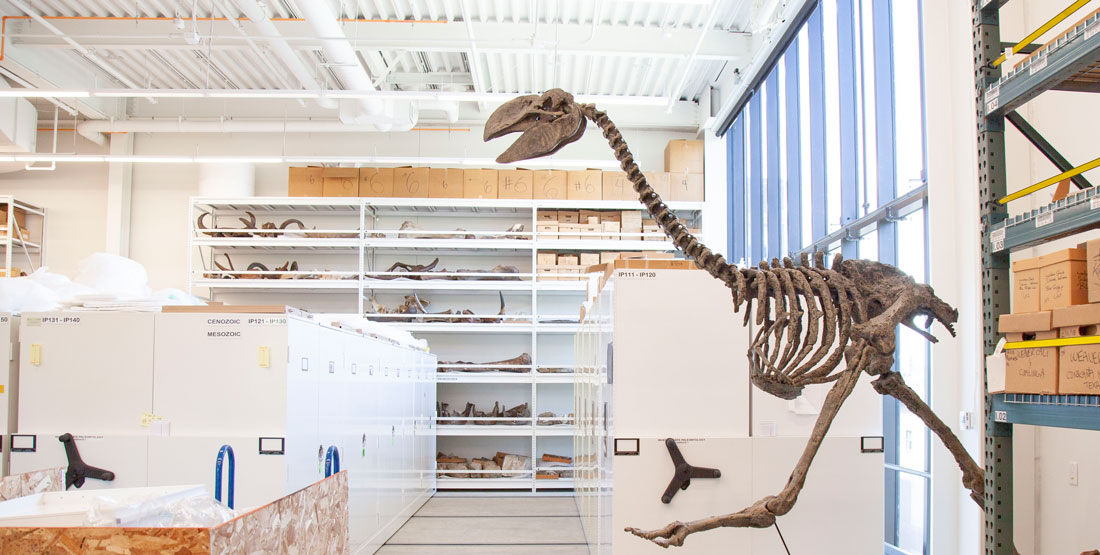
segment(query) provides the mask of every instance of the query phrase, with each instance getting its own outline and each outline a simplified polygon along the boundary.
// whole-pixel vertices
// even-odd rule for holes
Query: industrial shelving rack
[[[0,206],[4,206],[8,209],[0,213],[0,247],[3,251],[2,267],[0,267],[0,277],[11,276],[11,272],[17,260],[26,260],[26,267],[20,269],[29,273],[44,265],[44,243],[46,220],[46,212],[43,208],[20,201],[11,195],[0,195]],[[16,224],[15,209],[22,211],[31,221],[27,222],[28,235]],[[31,222],[38,223],[32,227]]]
[[[477,346],[495,336],[529,336],[532,363],[521,372],[494,372],[491,365],[459,365],[466,368],[481,366],[482,373],[438,372],[437,381],[442,389],[452,384],[529,385],[531,415],[523,425],[448,424],[440,418],[436,430],[439,437],[529,437],[533,466],[521,477],[439,479],[438,489],[484,489],[546,491],[573,488],[573,479],[538,480],[538,438],[574,436],[575,424],[544,426],[539,416],[539,386],[574,385],[574,365],[559,364],[539,355],[539,336],[571,337],[579,330],[578,311],[588,292],[589,279],[544,281],[536,277],[537,255],[540,251],[674,251],[673,245],[661,234],[620,235],[616,241],[599,238],[563,239],[535,232],[538,210],[637,210],[643,208],[635,201],[373,198],[191,198],[190,223],[189,290],[215,300],[241,293],[260,294],[317,293],[364,313],[372,293],[494,295],[499,292],[530,297],[531,315],[510,315],[500,323],[396,322],[392,324],[423,338],[469,338],[469,360],[478,360]],[[448,259],[447,268],[456,258],[469,260],[497,256],[530,259],[530,270],[508,275],[518,280],[379,280],[385,265],[378,260],[390,255]],[[227,253],[234,257],[234,263],[243,266],[249,256],[323,256],[327,264],[343,266],[340,270],[299,269],[295,279],[220,279],[221,272],[211,264]],[[448,222],[434,227],[451,230],[457,221],[475,238],[410,238],[402,234],[431,235],[431,231],[382,228],[396,219],[420,220],[443,217]],[[262,236],[240,234],[238,218],[251,211],[262,222],[296,218],[325,229],[303,231],[293,227],[283,230],[261,229]],[[703,202],[669,202],[670,207],[693,227],[701,226]],[[525,222],[525,232],[504,232],[501,220]],[[555,314],[548,313],[547,297],[557,300]],[[566,372],[540,373],[540,366],[550,366]],[[201,230],[196,221],[203,212],[210,214]],[[236,275],[264,273],[236,267]],[[318,232],[341,235],[328,238],[309,236]],[[270,270],[284,277],[296,272]],[[555,416],[552,421],[569,421],[565,416]],[[602,231],[590,235],[609,236],[614,234]],[[454,231],[436,231],[443,236]]]
[[[1009,0],[972,0],[978,143],[979,185],[982,237],[983,336],[986,355],[992,354],[999,337],[995,330],[998,316],[1010,308],[1009,256],[1011,251],[1100,226],[1100,194],[1080,174],[1073,178],[1075,185],[1083,190],[1044,207],[1010,218],[1005,205],[997,201],[1007,196],[1004,137],[1006,120],[1013,125],[1063,173],[1075,169],[1014,110],[1048,90],[1100,92],[1095,74],[1100,64],[1100,11],[1092,14],[1043,46],[1030,50],[1028,59],[1004,74],[993,63],[1010,44],[1000,42],[999,10]],[[1015,553],[1013,538],[1013,485],[1012,424],[1100,430],[1100,396],[987,394],[985,426],[985,495],[984,552],[988,555],[1011,555]]]

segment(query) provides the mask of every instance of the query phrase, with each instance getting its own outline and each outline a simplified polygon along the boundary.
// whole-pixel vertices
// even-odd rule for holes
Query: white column
[[[132,163],[110,163],[108,173],[106,223],[106,237],[105,246],[106,252],[123,256],[129,256],[132,188]],[[118,133],[110,135],[110,154],[114,156],[128,156],[133,154],[133,133]]]
[[[701,227],[703,242],[712,250],[729,258],[731,254],[728,249],[728,187],[727,164],[727,145],[725,137],[716,137],[712,130],[704,130],[702,138],[704,142],[704,197],[705,201]],[[735,263],[735,260],[728,260]]]

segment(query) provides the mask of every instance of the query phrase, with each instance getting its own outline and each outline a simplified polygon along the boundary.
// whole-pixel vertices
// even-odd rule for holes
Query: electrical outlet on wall
[[[1079,484],[1079,467],[1078,462],[1072,460],[1069,464],[1069,485],[1076,488]]]

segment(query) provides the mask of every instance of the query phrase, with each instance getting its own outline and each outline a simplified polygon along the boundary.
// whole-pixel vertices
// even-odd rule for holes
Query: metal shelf
[[[284,237],[233,237],[217,238],[200,236],[193,239],[193,245],[198,246],[216,247],[223,250],[258,250],[292,252],[297,252],[313,250],[322,251],[349,250],[358,250],[361,240],[356,238],[306,238]]]
[[[1046,91],[1054,89],[1090,92],[1100,92],[1100,22],[1100,13],[1093,13],[1083,22],[1078,24],[1056,39],[1047,43],[985,90],[984,103],[987,117],[991,115],[1003,115],[1017,108]]]
[[[524,199],[475,199],[367,198],[313,197],[252,197],[230,198],[196,197],[192,202],[202,210],[265,212],[269,213],[306,211],[321,214],[338,214],[349,215],[363,207],[380,216],[393,215],[398,212],[445,216],[466,215],[484,215],[496,213],[516,214],[529,212],[534,209],[567,209],[620,210],[643,209],[642,203],[635,201]],[[702,211],[704,202],[673,202],[665,202],[672,210],[681,212]]]
[[[380,280],[367,278],[363,280],[363,289],[381,291],[386,290],[409,291],[413,290],[420,291],[442,293],[495,292],[506,292],[513,291],[530,292],[532,288],[532,282],[528,280],[444,280],[440,279],[424,280],[399,279],[391,280]],[[512,274],[530,278],[531,274]]]
[[[449,322],[427,323],[402,323],[394,322],[394,326],[412,333],[422,334],[445,333],[486,333],[509,334],[530,334],[533,327],[539,333],[576,333],[579,329],[579,324],[554,324],[540,323],[536,325],[532,322],[516,323],[453,323]]]
[[[994,421],[1003,423],[1091,430],[1100,430],[1100,395],[1049,395],[1027,394],[995,394],[993,400]]]
[[[530,490],[533,479],[533,471],[515,471],[523,473],[521,477],[511,478],[482,478],[474,479],[445,477],[440,475],[437,480],[437,488],[442,490],[453,489],[496,489],[500,490],[519,489]],[[461,469],[449,471],[438,471],[441,472],[462,473]]]
[[[1068,196],[1062,200],[1007,219],[1002,223],[991,228],[990,237],[991,248],[995,252],[1024,248],[1100,226],[1100,189],[1093,187]]]
[[[674,250],[674,245],[668,241],[613,240],[540,240],[535,241],[535,247],[539,250],[586,251],[667,251]]]
[[[535,430],[532,425],[448,425],[440,424],[436,426],[437,435],[442,436],[473,436],[496,437],[524,437],[531,436]]]
[[[335,279],[327,280],[303,279],[216,279],[200,278],[191,280],[193,287],[199,287],[215,289],[254,289],[272,292],[286,291],[307,292],[338,291],[357,290],[360,283],[356,280],[339,280]]]

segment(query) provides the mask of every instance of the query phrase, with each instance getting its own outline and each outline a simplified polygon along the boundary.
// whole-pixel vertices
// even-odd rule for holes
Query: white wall
[[[14,195],[20,200],[46,208],[48,220],[45,241],[46,264],[51,270],[71,276],[75,274],[77,262],[91,253],[104,251],[106,238],[107,164],[69,164],[60,166],[54,171],[21,171],[0,174],[0,193]],[[78,137],[76,147],[89,154],[107,154],[106,149]],[[59,151],[73,151],[73,133],[63,132],[59,137]],[[39,133],[38,145],[51,145],[53,131]],[[17,255],[15,265],[26,270]]]
[[[481,127],[455,131],[422,131],[387,134],[378,133],[305,135],[225,134],[137,134],[134,139],[134,154],[267,155],[353,155],[459,157],[494,157],[508,146],[511,136],[484,144]],[[107,164],[61,164],[56,171],[0,174],[0,189],[48,208],[51,223],[46,242],[48,263],[53,270],[72,275],[80,258],[105,249]],[[187,262],[188,198],[198,194],[198,166],[186,164],[134,164],[133,176],[130,256],[146,266],[153,288],[172,287],[187,289]],[[663,170],[663,149],[669,139],[695,139],[694,134],[629,129],[623,131],[642,170]],[[612,152],[598,130],[591,128],[584,138],[555,155],[559,159],[612,160]],[[281,164],[261,164],[256,167],[256,195],[286,196],[287,165]],[[107,153],[104,149],[81,139],[76,146],[80,153]],[[38,144],[49,144],[47,133]],[[67,143],[62,135],[62,151]]]

